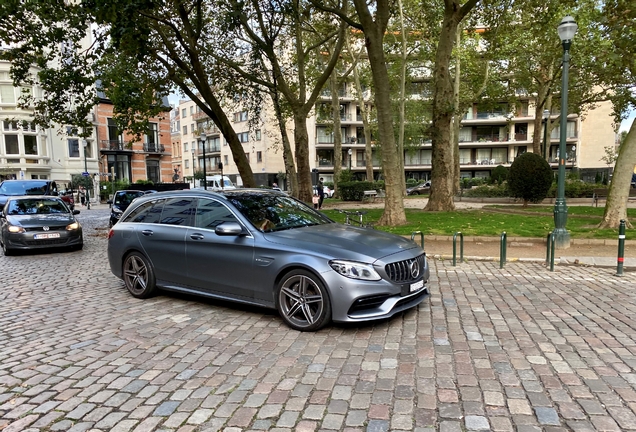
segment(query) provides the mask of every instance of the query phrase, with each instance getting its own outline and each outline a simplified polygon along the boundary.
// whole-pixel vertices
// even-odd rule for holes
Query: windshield
[[[120,192],[116,193],[115,197],[114,204],[120,206],[127,206],[136,198],[144,194],[144,192],[138,191],[132,192]]]
[[[52,214],[69,213],[69,211],[65,204],[60,200],[56,199],[17,199],[9,202],[7,214],[12,215]]]
[[[259,230],[265,232],[270,232],[316,225],[328,224],[334,222],[319,212],[299,201],[289,196],[250,194],[233,194],[227,196],[228,200],[235,205],[238,210]]]
[[[7,195],[17,196],[22,195],[45,195],[47,192],[47,182],[43,181],[42,182],[34,181],[25,182],[19,181],[4,181],[0,186],[0,194]]]

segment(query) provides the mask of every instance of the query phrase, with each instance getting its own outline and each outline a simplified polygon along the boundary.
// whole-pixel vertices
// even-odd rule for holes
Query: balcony
[[[143,146],[143,151],[146,153],[156,153],[161,154],[165,153],[165,148],[163,144],[149,143],[144,143]]]
[[[515,141],[527,141],[528,139],[528,134],[526,133],[516,133],[515,136]]]
[[[479,142],[504,142],[509,140],[506,136],[502,137],[498,134],[480,134],[476,135],[476,141]]]
[[[126,143],[120,140],[100,140],[100,150],[107,151],[132,152],[132,143]]]

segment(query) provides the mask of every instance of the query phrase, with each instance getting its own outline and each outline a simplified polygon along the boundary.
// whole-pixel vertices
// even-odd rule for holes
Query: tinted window
[[[158,223],[162,212],[164,200],[159,200],[155,201],[151,201],[144,203],[135,209],[126,217],[125,222],[142,223]]]
[[[334,223],[330,219],[301,202],[289,196],[258,194],[240,193],[242,194],[228,194],[227,199],[257,228],[262,231],[275,231],[330,223]]]
[[[191,225],[190,221],[193,210],[192,206],[194,199],[190,198],[174,198],[166,200],[161,217],[160,223],[164,224],[186,226]]]
[[[136,198],[145,194],[142,192],[135,191],[133,192],[117,192],[114,199],[114,204],[120,206],[126,207]]]
[[[48,182],[44,181],[41,182],[37,181],[30,181],[26,182],[18,181],[9,181],[1,183],[3,184],[0,187],[0,193],[7,195],[46,195],[48,187]]]
[[[226,206],[217,201],[209,199],[199,199],[196,211],[195,222],[194,226],[201,228],[215,229],[216,226],[224,222],[238,222],[237,218],[234,215]]]

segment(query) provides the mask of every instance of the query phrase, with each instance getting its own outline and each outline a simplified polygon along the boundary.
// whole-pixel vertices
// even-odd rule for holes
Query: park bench
[[[365,190],[363,193],[362,201],[367,200],[375,201],[375,199],[377,196],[377,191],[375,190]]]
[[[593,190],[593,205],[598,206],[598,202],[599,198],[601,198],[606,199],[608,195],[609,189],[607,188],[596,188],[594,189]],[[629,200],[635,200],[636,198],[636,188],[630,188],[628,199]]]

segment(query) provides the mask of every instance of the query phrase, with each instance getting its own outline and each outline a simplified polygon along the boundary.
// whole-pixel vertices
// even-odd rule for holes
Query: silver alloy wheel
[[[127,287],[131,293],[136,297],[144,296],[146,292],[150,278],[148,266],[140,256],[136,254],[132,254],[126,258],[124,265],[124,280]]]
[[[309,328],[313,326],[324,317],[325,301],[329,301],[323,296],[323,292],[313,279],[305,275],[299,274],[295,274],[283,282],[279,291],[279,299],[280,311],[288,322],[299,329]]]

